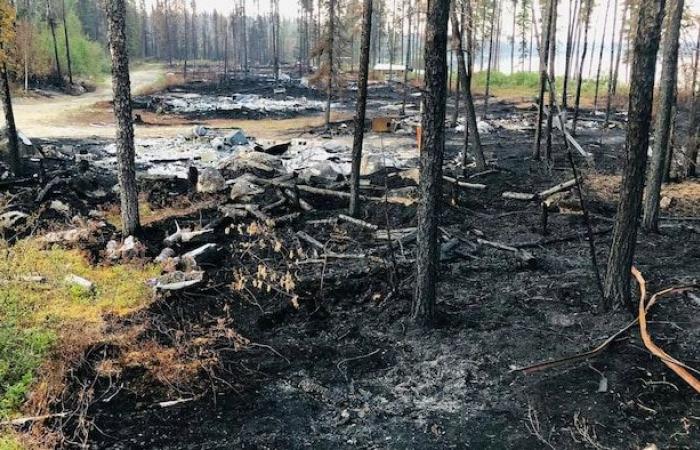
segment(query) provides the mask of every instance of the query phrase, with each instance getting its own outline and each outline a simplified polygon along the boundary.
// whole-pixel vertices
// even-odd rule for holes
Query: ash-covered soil
[[[659,448],[700,449],[700,397],[646,350],[635,327],[596,358],[526,375],[512,369],[589,350],[626,325],[634,316],[623,307],[610,314],[596,311],[600,298],[593,275],[583,219],[575,210],[577,196],[565,193],[560,210],[549,213],[547,236],[542,233],[539,205],[501,199],[502,191],[538,192],[572,177],[562,143],[557,138],[553,166],[529,159],[532,132],[524,129],[498,128],[485,138],[487,157],[499,170],[470,181],[488,184],[484,191],[446,192],[442,215],[443,237],[478,236],[528,250],[537,258],[536,264],[525,264],[513,255],[490,248],[465,248],[442,261],[439,299],[440,321],[433,330],[415,329],[408,320],[413,287],[412,245],[382,248],[384,262],[358,269],[364,263],[328,261],[299,269],[298,298],[262,292],[251,294],[231,289],[235,272],[251,262],[250,254],[239,251],[248,237],[230,232],[230,222],[218,222],[215,208],[179,219],[180,223],[210,221],[216,223],[216,242],[224,248],[220,261],[206,267],[209,282],[206,289],[170,295],[128,320],[114,320],[114,330],[142,326],[135,345],[158,344],[202,365],[195,380],[168,385],[138,364],[125,368],[116,379],[95,370],[96,362],[119,357],[108,349],[92,351],[81,370],[86,379],[94,378],[98,400],[89,407],[90,447],[114,449],[139,448],[187,449],[202,448],[307,448],[642,449],[653,443]],[[640,234],[635,264],[647,280],[649,291],[700,282],[700,237],[692,225],[664,227],[661,235]],[[658,344],[673,356],[696,368],[700,363],[700,305],[687,296],[667,297],[651,311],[650,330]],[[288,250],[307,245],[293,238],[299,228],[340,252],[372,251],[371,233],[346,223],[308,223],[342,214],[340,203],[315,203],[316,209],[295,224],[273,231]],[[603,130],[594,127],[579,133],[596,159],[595,169],[577,157],[584,179],[619,172],[622,129]],[[604,270],[615,203],[586,183],[599,266]],[[374,203],[366,204],[362,218],[385,229],[415,226],[415,207]],[[149,241],[155,246],[174,225],[170,219],[148,226]],[[450,131],[447,160],[458,159],[461,134]],[[513,113],[511,105],[495,106],[496,118]],[[271,261],[270,253],[260,250],[259,261]]]

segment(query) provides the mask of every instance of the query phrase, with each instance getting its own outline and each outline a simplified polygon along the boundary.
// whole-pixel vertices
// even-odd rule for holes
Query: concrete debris
[[[162,110],[175,113],[209,113],[230,111],[251,112],[262,113],[268,115],[275,115],[297,113],[311,111],[321,111],[325,106],[323,102],[310,100],[304,97],[297,98],[289,97],[282,99],[271,99],[252,94],[235,94],[230,97],[193,94],[172,94],[167,96],[153,97],[154,101],[161,105]]]
[[[202,193],[214,193],[222,191],[226,188],[226,182],[220,171],[214,168],[204,168],[199,171],[197,186],[197,192]]]

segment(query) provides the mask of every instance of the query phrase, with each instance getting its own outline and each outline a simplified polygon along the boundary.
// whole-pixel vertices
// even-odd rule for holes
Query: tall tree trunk
[[[618,0],[615,0],[614,7],[612,29],[612,33],[610,55],[610,64],[608,80],[607,87],[606,110],[605,119],[605,124],[606,126],[610,118],[611,108],[611,104],[613,93],[614,60],[615,50],[615,30],[617,19]],[[622,1],[626,3],[626,0]]]
[[[583,69],[587,54],[588,40],[591,16],[594,5],[593,0],[586,0],[586,10],[584,22],[584,33],[583,44],[576,86],[574,113],[572,125],[572,135],[576,134],[577,123],[579,114],[581,92],[583,77]]]
[[[515,38],[517,30],[516,29],[517,7],[518,0],[512,0],[513,8],[513,18],[512,25],[511,48],[511,56],[510,73],[512,76],[515,72],[514,66],[515,56]]]
[[[535,140],[533,150],[533,159],[540,160],[542,133],[542,123],[544,115],[544,96],[548,74],[549,49],[551,38],[551,28],[553,12],[553,4],[555,0],[547,0],[545,11],[546,15],[543,19],[541,41],[538,50],[540,58],[540,64],[539,66],[540,74],[538,100],[538,111],[535,128]],[[533,23],[536,27],[535,18],[533,13]],[[534,13],[534,5],[532,9]]]
[[[597,113],[598,107],[598,99],[600,80],[605,44],[605,37],[607,33],[607,26],[609,9],[611,4],[611,0],[607,0],[606,11],[603,26],[598,61],[595,84],[594,99],[594,109]]]
[[[447,29],[449,17],[449,0],[429,0],[427,7],[427,14],[424,57],[425,63],[424,110],[422,118],[422,147],[420,151],[420,197],[417,215],[417,238],[418,244],[417,259],[416,291],[411,314],[412,320],[418,324],[429,325],[434,323],[439,263],[439,247],[437,238],[442,190],[442,167],[443,163],[445,122]]]
[[[700,95],[696,93],[693,99],[693,104],[689,129],[689,132],[687,148],[687,164],[685,170],[686,178],[695,177],[697,173],[697,165],[700,143]]]
[[[634,46],[634,56],[631,74],[631,82],[629,98],[629,115],[626,145],[626,161],[614,229],[611,250],[609,256],[605,284],[604,308],[608,310],[613,301],[620,302],[632,307],[630,291],[631,272],[637,237],[638,219],[641,208],[652,110],[656,60],[659,44],[661,25],[664,13],[665,0],[642,0],[640,5],[638,23]]]
[[[549,50],[550,54],[548,63],[549,69],[549,78],[554,84],[555,81],[556,35],[558,13],[557,15],[558,0],[552,0],[552,10],[553,8],[550,30],[550,46]],[[553,89],[549,89],[549,101],[546,130],[546,136],[545,159],[549,162],[552,158],[553,128],[553,123],[555,112],[555,94]],[[565,115],[562,115],[563,119],[562,127],[565,127]]]
[[[658,224],[660,193],[665,170],[665,164],[670,145],[672,118],[672,113],[676,98],[677,70],[680,32],[684,0],[670,0],[668,4],[668,19],[663,44],[663,60],[659,91],[660,96],[658,111],[656,116],[655,131],[651,164],[647,179],[644,201],[644,210],[642,222],[642,227],[647,231],[658,231]]]
[[[575,22],[577,19],[579,2],[576,0],[569,0],[570,15],[568,23],[567,34],[567,38],[565,50],[565,69],[563,79],[562,99],[561,108],[565,115],[568,107],[568,85],[572,52]],[[572,1],[574,4],[573,11],[571,11]]]
[[[457,55],[459,78],[458,83],[461,82],[462,90],[464,94],[466,106],[465,128],[469,128],[471,132],[466,134],[467,137],[470,133],[473,136],[474,152],[477,165],[477,170],[484,170],[486,165],[476,121],[475,112],[471,90],[471,68],[468,68],[465,62],[462,37],[455,4],[453,0],[451,13],[453,36],[453,48]],[[467,146],[465,141],[463,160],[463,171],[466,167]],[[469,9],[471,0],[467,0]],[[471,54],[471,50],[467,51]]]
[[[335,14],[335,6],[336,0],[329,0],[328,32],[327,51],[328,57],[327,96],[327,101],[325,115],[325,127],[330,129],[331,113],[331,105],[333,88],[334,72],[334,46],[335,24],[334,16]]]
[[[135,172],[135,154],[130,85],[127,36],[126,31],[126,7],[125,0],[105,0],[112,62],[113,106],[117,125],[116,136],[118,171],[118,177],[120,190],[122,230],[125,236],[134,234],[139,231],[140,226],[138,206],[138,195]]]
[[[54,51],[57,81],[62,85],[63,83],[63,77],[61,69],[58,50],[56,34],[56,20],[51,9],[51,0],[47,0],[47,18],[50,29],[52,36]]]
[[[68,74],[69,78],[69,82],[72,86],[73,82],[72,65],[71,59],[70,44],[68,30],[68,25],[66,19],[66,13],[65,0],[62,0],[62,15],[64,26],[64,35],[66,48],[67,66]]]
[[[411,37],[412,29],[413,1],[414,0],[408,0],[408,31],[406,51],[406,59],[404,75],[404,83],[402,104],[401,115],[405,116],[406,112],[406,108],[408,92],[408,77],[409,67],[411,64],[411,53],[412,35]]]
[[[275,81],[279,81],[279,51],[280,53],[279,44],[280,43],[279,36],[280,31],[279,28],[279,0],[272,0],[273,18],[272,28],[273,34],[273,63],[274,77]]]
[[[20,154],[19,143],[14,116],[13,107],[11,97],[11,93],[6,64],[3,62],[0,68],[0,93],[6,126],[6,132],[8,140],[8,161],[13,173],[17,176],[22,174],[22,168]]]
[[[612,94],[616,95],[617,91],[619,70],[621,60],[622,50],[623,37],[625,33],[625,27],[627,20],[627,15],[629,8],[629,4],[630,0],[624,0],[624,3],[622,17],[622,21],[619,34],[618,45],[615,64],[615,68],[613,73],[612,84]]]
[[[494,4],[491,16],[489,44],[489,51],[487,65],[486,83],[484,97],[484,111],[483,115],[485,120],[488,113],[488,107],[490,92],[490,82],[494,51],[494,34],[496,26],[497,15],[497,11],[499,8],[499,4],[501,0],[494,0]]]
[[[355,116],[352,157],[351,188],[351,192],[349,214],[355,218],[359,213],[359,191],[360,173],[365,122],[368,78],[369,72],[369,57],[371,38],[373,4],[373,0],[364,0],[363,7],[363,20],[361,40],[361,45],[360,64],[358,78],[358,96]]]

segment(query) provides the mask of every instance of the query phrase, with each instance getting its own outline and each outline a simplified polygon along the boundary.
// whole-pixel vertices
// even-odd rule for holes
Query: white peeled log
[[[182,260],[190,262],[192,265],[199,266],[202,262],[206,261],[216,254],[218,250],[217,244],[209,243],[204,245],[186,253],[181,256]]]
[[[80,287],[88,291],[94,291],[95,287],[94,283],[84,278],[74,274],[69,274],[63,279],[67,284]]]
[[[177,271],[161,276],[156,280],[155,289],[162,291],[176,291],[195,286],[203,282],[204,272],[200,271],[186,272]]]
[[[175,224],[176,226],[176,232],[169,236],[164,239],[163,243],[167,246],[171,246],[177,243],[197,242],[198,240],[202,240],[208,235],[215,230],[207,228],[201,230],[193,231],[183,231],[180,227],[176,220]]]

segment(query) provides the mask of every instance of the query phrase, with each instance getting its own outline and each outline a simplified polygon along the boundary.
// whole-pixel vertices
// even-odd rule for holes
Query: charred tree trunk
[[[467,66],[465,61],[462,37],[454,0],[453,0],[451,15],[453,35],[453,47],[457,55],[459,77],[458,82],[461,86],[465,99],[466,107],[465,128],[470,128],[470,133],[464,134],[466,138],[469,134],[473,135],[474,152],[477,166],[477,170],[481,171],[485,169],[486,165],[476,121],[474,104],[471,92],[471,68]],[[463,169],[466,169],[466,164],[467,146],[465,141],[463,160]],[[471,55],[471,48],[467,51]],[[469,3],[467,8],[471,9]]]
[[[66,19],[66,13],[65,0],[62,0],[62,15],[64,26],[64,35],[66,48],[67,66],[68,74],[69,78],[69,82],[72,86],[73,82],[72,65],[70,50],[70,44],[68,32],[68,27]]]
[[[544,96],[548,74],[549,49],[551,37],[551,28],[553,12],[553,5],[556,0],[548,0],[546,4],[546,17],[543,18],[541,42],[539,46],[540,64],[540,75],[538,101],[538,111],[535,128],[535,140],[533,150],[533,159],[540,160],[542,133],[542,122],[544,114]]]
[[[563,79],[562,99],[561,108],[565,115],[568,107],[568,86],[572,54],[575,22],[577,21],[579,2],[574,0],[574,6],[573,11],[570,11],[570,15],[568,23],[567,34],[567,38],[565,50],[565,69]],[[570,9],[572,1],[570,0],[569,5]]]
[[[51,5],[50,0],[47,0],[47,19],[50,29],[52,36],[54,52],[56,71],[57,82],[62,85],[64,83],[60,63],[57,43],[56,32],[56,20],[51,9]]]
[[[19,141],[17,133],[11,97],[11,92],[6,64],[3,62],[0,68],[0,93],[6,125],[6,130],[8,141],[8,161],[13,172],[17,176],[22,174],[22,169],[19,146]]]
[[[606,126],[610,118],[611,108],[611,104],[613,93],[614,60],[615,50],[615,29],[617,18],[617,14],[618,4],[617,0],[615,0],[613,14],[612,33],[610,55],[610,64],[608,80],[607,87],[606,110],[605,119],[605,124]]]
[[[272,22],[273,56],[273,63],[274,77],[275,81],[279,81],[279,46],[280,42],[279,37],[280,30],[279,29],[280,25],[279,16],[279,0],[272,0],[273,18]]]
[[[492,11],[490,28],[489,47],[489,51],[487,65],[486,81],[484,99],[484,111],[483,115],[485,120],[488,114],[488,107],[490,91],[490,82],[494,53],[494,32],[496,27],[497,11],[501,0],[494,0],[494,5]]]
[[[334,17],[335,11],[335,4],[336,0],[329,0],[328,34],[327,45],[328,62],[327,91],[327,101],[325,115],[325,125],[327,129],[330,127],[331,115],[331,108],[334,74],[334,45],[335,23]]]
[[[408,0],[408,30],[406,50],[406,58],[404,74],[404,84],[402,104],[401,115],[405,117],[406,111],[405,113],[406,108],[408,92],[408,75],[409,67],[411,64],[411,57],[412,51],[411,47],[412,41],[412,24],[413,6],[412,4],[413,0]]]
[[[659,202],[662,182],[664,177],[666,157],[669,152],[672,122],[672,114],[676,99],[677,69],[680,32],[684,0],[669,0],[668,5],[668,16],[663,45],[663,60],[660,84],[660,95],[658,111],[656,117],[655,132],[651,165],[648,175],[644,200],[644,210],[642,222],[642,227],[647,231],[658,231]]]
[[[604,20],[599,53],[598,60],[596,76],[594,96],[594,110],[597,111],[598,109],[598,99],[600,80],[605,44],[605,39],[607,27],[607,22],[608,16],[611,0],[607,0],[606,12]]]
[[[556,42],[557,12],[558,0],[552,0],[552,13],[550,29],[549,64],[549,78],[554,84],[556,79],[555,74]],[[545,159],[549,162],[552,158],[553,128],[553,123],[555,112],[555,102],[556,102],[554,90],[550,88],[549,91],[549,100],[547,120],[546,131],[546,138]],[[566,123],[562,123],[562,127],[564,127]],[[565,116],[563,116],[564,120],[565,121]]]
[[[355,116],[352,157],[351,188],[351,192],[349,212],[351,216],[356,217],[359,213],[359,190],[360,172],[365,121],[369,67],[369,59],[372,22],[373,4],[373,0],[364,0],[363,9],[363,20],[361,40],[361,45],[360,64],[358,78],[358,96]]]
[[[572,126],[572,135],[576,134],[577,123],[579,114],[581,91],[582,86],[583,70],[587,54],[588,42],[588,37],[590,25],[590,20],[593,7],[593,0],[586,0],[586,10],[584,22],[584,34],[582,50],[576,83],[576,87],[574,111]]]
[[[140,228],[138,205],[138,195],[135,172],[135,155],[131,100],[127,37],[126,32],[126,7],[125,0],[105,0],[112,62],[112,75],[114,112],[117,125],[116,143],[117,148],[118,175],[120,190],[122,229],[124,235],[134,235]]]
[[[615,66],[612,79],[612,91],[613,97],[617,92],[619,69],[621,60],[623,37],[625,33],[625,26],[627,19],[627,15],[629,8],[629,0],[625,0],[623,10],[622,17],[622,21],[619,34],[618,45],[616,57]]]
[[[653,92],[656,67],[656,60],[659,44],[661,25],[664,13],[665,0],[642,0],[639,10],[638,26],[634,46],[629,99],[629,117],[626,144],[626,161],[614,229],[611,250],[609,256],[605,281],[605,295],[602,306],[608,310],[613,301],[620,302],[631,307],[630,287],[631,271],[636,243],[639,213],[641,209],[653,99]]]
[[[449,0],[429,0],[427,7],[427,18],[425,32],[425,75],[424,112],[422,118],[422,147],[420,153],[420,197],[417,215],[417,239],[418,243],[417,260],[416,292],[411,313],[412,321],[422,325],[430,325],[434,322],[439,263],[439,247],[437,237],[442,189],[442,174],[445,122],[447,29],[449,17]]]

